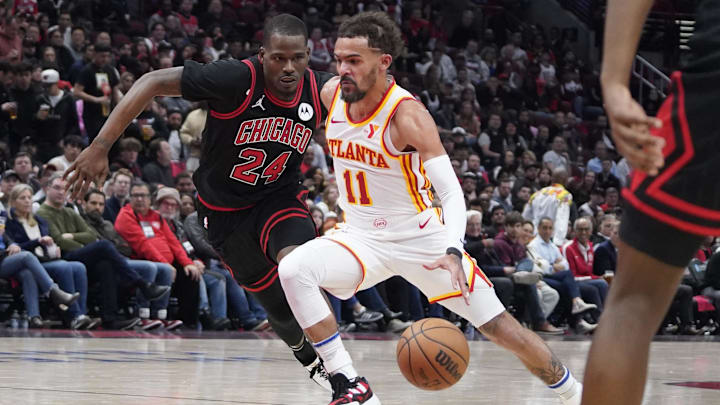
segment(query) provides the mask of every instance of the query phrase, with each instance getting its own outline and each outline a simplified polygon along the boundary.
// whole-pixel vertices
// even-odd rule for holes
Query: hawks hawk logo
[[[298,115],[301,120],[306,121],[310,120],[313,116],[314,111],[312,107],[307,103],[301,103],[299,106],[298,111]]]

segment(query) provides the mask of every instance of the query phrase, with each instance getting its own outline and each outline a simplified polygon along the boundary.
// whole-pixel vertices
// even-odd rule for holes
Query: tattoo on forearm
[[[535,368],[531,369],[531,372],[543,381],[547,385],[552,385],[557,383],[564,376],[565,370],[563,364],[553,355],[549,363],[546,367],[542,368]]]
[[[108,150],[111,148],[112,144],[113,143],[108,142],[101,137],[99,136],[94,139],[93,143],[96,144],[102,148],[106,150]]]

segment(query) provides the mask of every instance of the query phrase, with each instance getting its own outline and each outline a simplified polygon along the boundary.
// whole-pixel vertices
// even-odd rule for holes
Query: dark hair
[[[121,151],[130,150],[134,151],[139,152],[142,150],[142,145],[139,140],[136,139],[136,138],[128,137],[120,140],[119,145],[119,147]]]
[[[133,189],[139,187],[144,187],[149,191],[147,192],[151,192],[150,187],[147,183],[146,183],[142,181],[138,180],[134,182],[133,182],[130,187],[130,191],[131,193]]]
[[[101,191],[95,188],[91,188],[84,196],[84,201],[87,202],[88,202],[91,195],[96,194],[103,196],[104,201],[106,198],[105,194]]]
[[[471,200],[470,199],[469,204],[471,206],[475,206],[482,205],[482,200],[479,198],[475,198]]]
[[[342,23],[338,30],[338,38],[348,38],[363,37],[367,38],[369,47],[380,49],[382,53],[389,54],[395,59],[401,52],[403,47],[403,42],[401,33],[396,23],[384,12],[364,12],[355,15]]]
[[[152,160],[156,160],[158,151],[160,150],[162,142],[166,142],[165,139],[161,138],[156,138],[150,142],[148,152],[148,157]]]
[[[13,158],[13,166],[14,166],[17,159],[22,157],[26,157],[29,159],[30,159],[32,165],[32,156],[27,152],[18,152]]]
[[[63,144],[66,145],[76,146],[82,148],[85,146],[85,145],[81,137],[77,135],[67,135],[63,140]]]
[[[307,42],[308,36],[307,27],[302,20],[290,14],[280,14],[271,18],[265,23],[263,31],[263,44],[267,45],[272,35],[291,36],[302,36]]]
[[[105,52],[112,52],[112,51],[111,47],[105,44],[101,43],[102,44],[95,44],[95,50],[96,54],[102,53]]]
[[[13,66],[13,72],[16,74],[22,74],[26,72],[32,72],[34,67],[33,66],[33,65],[27,62],[23,61],[18,63]]]
[[[549,222],[554,226],[554,221],[550,218],[546,216],[543,216],[538,222],[538,227],[540,227],[540,226],[544,221],[548,221]]]
[[[176,177],[175,178],[175,183],[176,187],[177,185],[181,179],[186,178],[188,178],[192,180],[192,176],[190,173],[183,171],[185,172],[178,173]]]
[[[81,30],[84,34],[86,33],[86,29],[84,27],[77,25],[72,27],[71,32],[72,33],[78,30]]]
[[[520,213],[516,211],[513,211],[506,215],[505,222],[506,227],[511,227],[517,224],[519,224],[523,223],[524,219]]]
[[[506,210],[503,206],[499,205],[497,205],[491,209],[491,217],[496,211],[501,210],[506,211]]]

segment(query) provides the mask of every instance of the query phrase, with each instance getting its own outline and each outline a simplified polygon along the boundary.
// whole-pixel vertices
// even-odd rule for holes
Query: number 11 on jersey
[[[353,188],[353,178],[351,170],[344,170],[343,176],[347,193],[348,202],[351,204],[358,204],[365,206],[372,205],[372,200],[368,193],[366,175],[364,171],[358,171],[355,176],[357,180],[359,191],[359,203],[356,197]]]

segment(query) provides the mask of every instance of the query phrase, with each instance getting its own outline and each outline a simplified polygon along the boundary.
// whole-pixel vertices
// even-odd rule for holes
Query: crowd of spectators
[[[176,328],[201,324],[204,328],[262,330],[269,326],[263,308],[239,287],[207,242],[195,214],[192,173],[198,166],[208,105],[170,97],[157,97],[130,125],[110,152],[111,177],[78,201],[67,201],[62,174],[96,135],[112,110],[144,72],[181,65],[187,60],[206,62],[227,58],[245,59],[258,52],[264,19],[285,12],[299,16],[308,24],[311,69],[334,71],[333,46],[339,24],[357,11],[382,10],[401,26],[406,46],[391,68],[394,79],[424,104],[432,115],[467,201],[467,250],[490,277],[502,302],[530,328],[547,333],[561,333],[567,324],[581,334],[593,331],[615,271],[618,222],[622,211],[620,189],[627,184],[630,167],[615,151],[602,105],[597,67],[575,56],[572,38],[559,28],[524,22],[521,15],[507,10],[522,10],[523,0],[469,1],[458,11],[437,0],[400,1],[176,0],[123,0],[101,1],[0,0],[0,212],[0,226],[5,226],[1,248],[17,255],[15,245],[43,264],[44,275],[31,263],[21,277],[0,265],[0,275],[20,282],[34,326],[44,325],[36,303],[39,291],[60,302],[57,291],[79,296],[59,317],[70,328]],[[378,327],[399,332],[413,320],[429,316],[450,316],[438,304],[430,305],[417,288],[395,277],[344,302],[329,296],[343,331]],[[343,219],[323,127],[317,130],[300,166],[311,212],[320,235]],[[692,306],[692,293],[678,291],[678,331],[696,334]],[[710,301],[720,301],[720,286],[701,285]],[[36,283],[34,294],[25,284]]]

